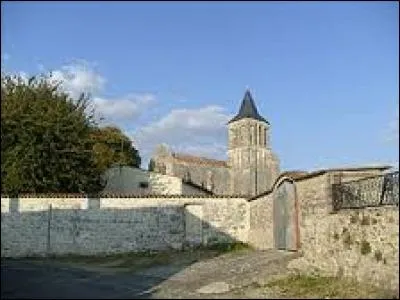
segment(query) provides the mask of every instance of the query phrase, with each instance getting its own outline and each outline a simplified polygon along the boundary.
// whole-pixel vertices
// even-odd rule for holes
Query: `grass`
[[[213,250],[218,252],[219,253],[235,252],[249,250],[253,249],[247,244],[239,242],[234,242],[236,243],[221,243],[209,245],[205,247],[201,248],[207,250]]]
[[[362,255],[366,255],[370,253],[371,251],[371,247],[369,242],[365,240],[362,240],[361,242],[361,246],[360,251]]]
[[[330,298],[343,299],[363,299],[367,298],[372,299],[399,299],[394,292],[384,290],[369,284],[362,284],[350,279],[334,277],[325,277],[301,275],[289,275],[289,276],[269,282],[266,287],[277,289],[277,292],[285,298],[298,298],[307,299],[311,298],[324,299]]]

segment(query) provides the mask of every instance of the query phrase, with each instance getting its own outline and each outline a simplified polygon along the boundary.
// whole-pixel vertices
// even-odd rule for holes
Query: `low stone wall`
[[[273,225],[273,192],[268,193],[268,194],[249,202],[250,208],[250,221],[249,240],[249,244],[257,249],[263,250],[270,249],[274,248]]]
[[[104,198],[98,199],[76,198],[26,198],[15,199],[1,198],[1,257],[40,256],[50,254],[105,254],[131,251],[181,249],[193,235],[200,236],[202,245],[218,242],[248,241],[249,215],[248,202],[242,198],[171,197],[167,198]],[[195,216],[188,217],[189,211],[185,208],[191,205],[197,205],[201,207],[201,220]],[[198,232],[188,232],[186,223],[189,219],[200,224]],[[49,208],[50,203],[52,207],[51,212]]]
[[[399,274],[398,270],[399,258],[399,214],[398,207],[389,206],[383,207],[347,210],[342,210],[336,213],[332,212],[332,189],[331,184],[334,179],[335,173],[328,173],[296,182],[300,207],[299,221],[300,225],[300,234],[302,257],[291,262],[289,268],[302,272],[316,272],[320,274],[331,276],[345,276],[350,277],[373,284],[398,290]]]
[[[291,262],[288,267],[305,272],[316,272],[324,275],[353,277],[360,281],[364,281],[387,288],[398,290],[399,278],[399,212],[397,207],[380,207],[378,208],[368,208],[360,210],[352,210],[340,211],[336,214],[327,215],[323,218],[317,217],[313,218],[309,217],[307,223],[303,225],[303,257]]]
[[[332,211],[331,188],[331,176],[328,174],[324,174],[296,182],[296,187],[299,204],[299,216],[298,216],[300,232],[300,249],[305,252],[309,251],[310,247],[310,241],[313,242],[316,237],[316,230],[313,226],[315,220],[323,222],[328,214]]]

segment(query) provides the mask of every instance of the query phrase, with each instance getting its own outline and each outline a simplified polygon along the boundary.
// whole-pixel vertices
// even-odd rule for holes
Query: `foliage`
[[[369,242],[365,240],[362,240],[361,242],[361,246],[360,251],[362,255],[365,255],[371,252],[371,247]]]
[[[115,164],[137,167],[139,167],[141,163],[141,159],[137,150],[133,147],[130,139],[122,133],[122,131],[116,127],[109,126],[105,127],[92,129],[91,138],[93,145],[93,152],[95,164],[100,171],[104,172],[108,168]]]
[[[52,81],[51,74],[32,77],[27,81],[17,75],[10,75],[2,74],[1,81],[1,178],[2,192],[10,194],[56,192],[64,193],[83,192],[96,192],[102,187],[100,172],[94,163],[90,140],[90,134],[96,126],[93,111],[89,111],[89,98],[83,94],[77,99],[73,99],[60,89],[60,83]]]
[[[396,298],[396,293],[391,291],[376,287],[370,284],[359,283],[354,280],[345,278],[313,276],[306,275],[294,274],[286,277],[271,281],[267,285],[268,288],[277,288],[281,294],[279,298],[296,299],[325,299],[329,298],[344,299],[364,299],[368,298],[373,299],[385,299]]]
[[[148,166],[148,171],[154,171],[155,167],[155,163],[153,159],[150,159]]]
[[[232,252],[248,250],[252,250],[253,248],[248,244],[240,242],[235,242],[231,243],[213,243],[203,247],[208,250],[214,250],[219,252],[220,253]]]
[[[337,240],[339,239],[339,235],[336,231],[333,235],[334,239]]]

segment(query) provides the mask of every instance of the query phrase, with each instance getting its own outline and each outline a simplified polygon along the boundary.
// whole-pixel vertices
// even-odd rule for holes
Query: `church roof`
[[[245,118],[250,118],[258,120],[266,123],[269,124],[269,122],[262,117],[258,112],[255,103],[249,90],[250,89],[247,89],[243,98],[239,112],[235,117],[228,122],[228,124],[239,120]]]
[[[202,165],[206,165],[218,167],[227,167],[227,163],[228,162],[219,160],[202,157],[179,153],[173,153],[173,157],[177,160],[183,162],[189,163]]]

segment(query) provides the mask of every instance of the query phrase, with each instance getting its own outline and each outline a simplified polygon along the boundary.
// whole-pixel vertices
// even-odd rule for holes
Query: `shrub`
[[[371,247],[369,242],[365,240],[362,240],[361,242],[361,246],[360,250],[362,255],[365,255],[371,252]]]

